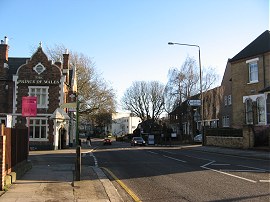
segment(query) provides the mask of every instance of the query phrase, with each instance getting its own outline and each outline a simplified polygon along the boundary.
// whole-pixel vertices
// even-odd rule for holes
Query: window
[[[5,124],[6,126],[6,118],[4,117],[0,117],[0,124]]]
[[[47,142],[47,119],[37,119],[31,118],[30,121],[30,139],[35,140],[46,140]]]
[[[48,108],[48,87],[34,87],[30,86],[29,89],[29,96],[36,96],[37,98],[37,108]]]
[[[258,82],[258,62],[259,58],[254,58],[256,59],[252,59],[245,62],[248,64],[249,78],[249,83],[253,83]]]
[[[265,106],[264,99],[263,97],[259,97],[258,99],[257,97],[257,109],[258,119],[258,123],[265,123]]]
[[[231,95],[228,95],[228,105],[231,105],[232,103]]]
[[[222,123],[223,127],[229,127],[230,125],[230,121],[229,116],[223,116],[222,119]]]
[[[252,101],[251,99],[247,99],[245,102],[246,112],[246,124],[253,124],[253,114],[252,105]]]
[[[226,107],[228,103],[227,100],[227,96],[224,96],[224,104]]]

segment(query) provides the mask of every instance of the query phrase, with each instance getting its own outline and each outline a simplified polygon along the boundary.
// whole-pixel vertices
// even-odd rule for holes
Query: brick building
[[[36,51],[30,58],[8,57],[8,50],[7,37],[1,41],[0,48],[0,119],[1,123],[7,124],[7,115],[11,115],[12,119],[12,127],[29,127],[29,138],[30,148],[37,149],[60,149],[70,146],[75,138],[70,134],[74,134],[75,126],[71,117],[73,112],[68,112],[68,110],[61,109],[60,106],[68,101],[69,95],[71,93],[76,93],[76,81],[75,68],[70,68],[69,61],[69,54],[66,52],[63,56],[63,64],[60,62],[53,63],[44,53],[40,44]],[[37,96],[37,117],[22,117],[22,98],[26,96]]]
[[[264,32],[248,45],[241,51],[231,59],[229,60],[231,64],[232,96],[232,126],[236,128],[241,128],[244,124],[265,126],[270,124],[270,92],[269,88],[270,84],[270,33],[268,30]]]

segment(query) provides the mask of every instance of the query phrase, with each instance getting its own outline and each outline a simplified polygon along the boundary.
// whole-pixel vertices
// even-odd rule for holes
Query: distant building
[[[30,147],[36,149],[60,149],[65,148],[72,144],[74,139],[75,123],[73,117],[73,112],[69,112],[68,109],[59,108],[64,104],[70,102],[75,102],[75,97],[77,89],[77,85],[75,67],[70,68],[69,61],[69,54],[66,52],[63,56],[63,63],[50,61],[42,49],[41,44],[30,58],[12,57],[8,57],[8,49],[7,38],[1,41],[0,48],[0,119],[1,123],[7,124],[7,115],[12,115],[12,127],[29,127],[30,135],[29,133]],[[29,96],[33,96],[37,97],[37,116],[28,118],[22,116],[22,98]]]
[[[107,131],[110,131],[113,136],[119,136],[128,134],[132,134],[133,132],[141,121],[142,120],[138,117],[134,117],[131,113],[127,113],[123,112],[121,113],[117,112],[112,114],[112,124],[107,127]]]

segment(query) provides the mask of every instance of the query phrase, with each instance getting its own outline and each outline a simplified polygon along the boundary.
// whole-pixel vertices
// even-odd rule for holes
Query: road
[[[133,201],[133,199],[144,201],[162,202],[167,201],[258,201],[270,201],[269,165],[269,161],[264,160],[231,156],[199,151],[192,147],[131,147],[129,143],[115,142],[110,146],[104,146],[94,142],[93,144],[99,145],[91,154],[93,158],[91,163],[103,168],[104,171],[114,183],[125,201]],[[126,189],[120,188],[120,185]]]

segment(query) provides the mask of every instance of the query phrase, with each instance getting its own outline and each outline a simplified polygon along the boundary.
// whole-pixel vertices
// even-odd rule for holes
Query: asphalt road
[[[132,201],[132,195],[142,201],[164,202],[165,201],[262,201],[270,201],[269,164],[269,160],[262,160],[251,158],[246,158],[198,151],[191,147],[132,147],[127,143],[115,142],[110,146],[104,146],[94,141],[93,144],[97,146],[91,155],[93,159],[89,162],[103,168],[105,172],[114,183],[125,201]],[[119,188],[121,184],[125,186],[126,190]],[[127,195],[127,190],[131,193]]]

